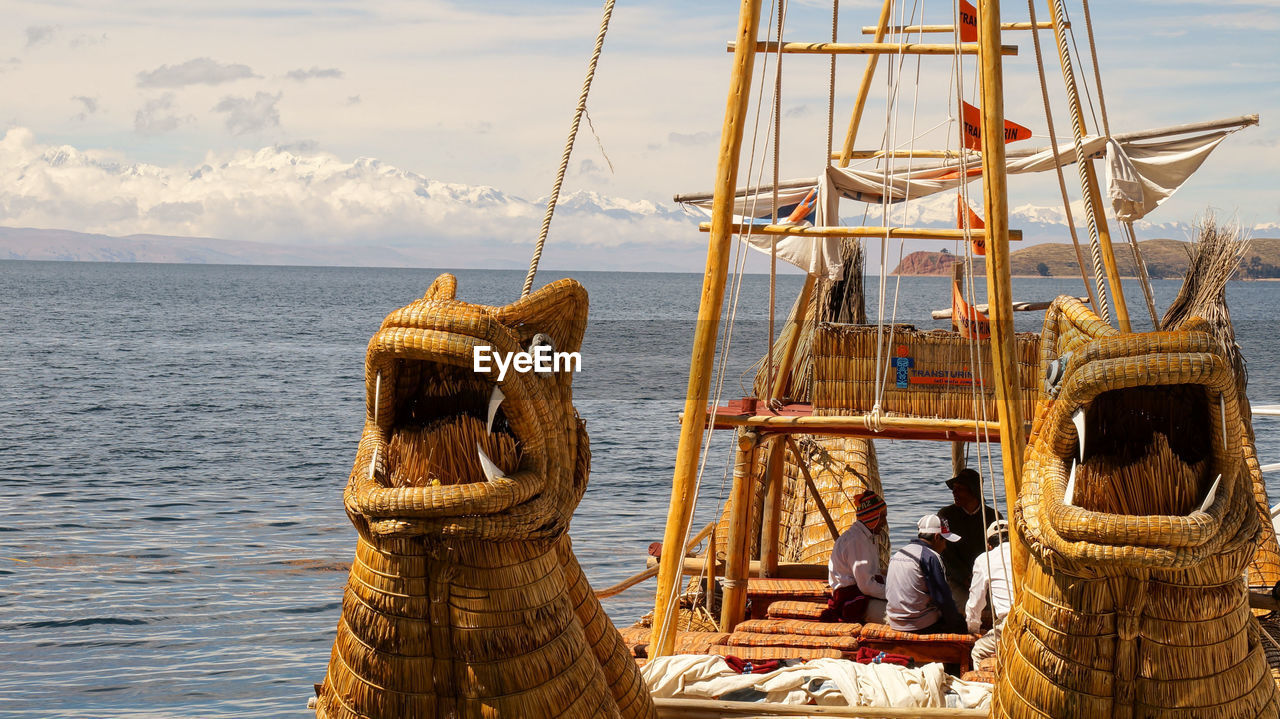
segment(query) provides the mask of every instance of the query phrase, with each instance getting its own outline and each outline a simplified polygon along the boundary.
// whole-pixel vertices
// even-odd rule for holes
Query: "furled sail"
[[[1144,217],[1167,199],[1193,174],[1228,134],[1258,122],[1256,115],[1226,120],[1109,137],[1093,135],[1083,138],[1082,148],[1086,157],[1106,157],[1108,194],[1118,219],[1130,222]],[[735,214],[741,222],[758,222],[784,213],[816,188],[818,196],[815,224],[819,226],[839,225],[839,199],[844,198],[872,204],[894,204],[952,190],[982,176],[979,155],[972,153],[964,157],[926,165],[867,169],[827,166],[820,177],[779,183],[776,194],[771,185],[740,192],[735,199]],[[768,254],[776,241],[778,257],[810,273],[839,278],[839,238],[779,237],[747,233],[746,240],[750,246]],[[1077,155],[1073,143],[1035,150],[1010,153],[1005,169],[1008,174],[1036,173],[1075,163]],[[711,194],[676,196],[676,201],[709,212],[712,202]]]

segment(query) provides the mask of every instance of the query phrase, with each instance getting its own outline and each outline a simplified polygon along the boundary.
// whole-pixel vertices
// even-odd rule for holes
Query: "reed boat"
[[[370,344],[366,367],[367,419],[344,497],[358,543],[329,666],[314,703],[318,717],[729,717],[733,716],[1008,717],[1280,717],[1280,545],[1255,446],[1243,359],[1235,342],[1224,291],[1243,250],[1239,238],[1206,220],[1181,294],[1160,316],[1132,224],[1167,200],[1228,135],[1258,122],[1253,115],[1129,133],[1109,129],[1099,72],[1091,85],[1076,80],[1095,39],[1088,5],[1048,0],[1046,17],[1003,17],[999,1],[923,3],[952,22],[928,26],[920,8],[886,0],[865,41],[786,41],[786,19],[807,9],[742,0],[714,190],[675,198],[707,212],[708,251],[665,532],[643,571],[616,586],[593,591],[574,557],[567,528],[589,479],[590,441],[572,402],[572,372],[475,372],[470,353],[480,344],[510,353],[577,349],[587,320],[586,290],[568,279],[531,292],[538,251],[520,300],[502,307],[467,304],[450,275],[386,319]],[[1010,610],[992,657],[972,663],[976,634],[899,632],[875,611],[858,623],[829,620],[828,562],[836,538],[856,522],[855,496],[871,489],[893,507],[906,490],[880,475],[874,442],[883,439],[950,444],[954,471],[971,467],[1009,522]],[[770,330],[750,396],[726,400],[715,368],[728,279],[735,242],[767,253],[807,273],[789,315]],[[1008,182],[1031,171],[1057,174],[1085,296],[1015,302],[1010,282]],[[802,179],[769,178],[744,145],[753,110],[775,122],[755,123],[758,143],[781,153],[781,62],[794,53],[828,59],[830,76],[826,151]],[[888,249],[908,238],[957,248],[942,330],[899,324],[887,304]],[[1023,150],[1038,123],[1005,118],[1002,71],[1017,38],[1034,49],[1049,144]],[[907,65],[933,68],[952,93],[938,131],[899,133]],[[729,498],[706,527],[691,527],[706,455],[727,445],[733,457]],[[620,631],[600,602],[656,578],[653,611]],[[860,81],[842,144],[835,144],[836,57],[856,54]],[[1121,241],[1133,252],[1152,332],[1136,332],[1115,257]],[[903,206],[931,196],[956,197],[956,228],[906,227]],[[880,144],[859,140],[878,75],[889,73]],[[863,286],[867,245],[878,247],[880,291],[869,309]],[[1016,311],[1044,312],[1040,333],[1014,333]],[[1067,174],[1076,175],[1087,233],[1077,236]],[[1072,136],[1057,138],[1051,108],[1066,101]],[[1057,55],[1062,83],[1047,80],[1045,55]],[[1090,128],[1084,106],[1092,98],[1103,111]],[[881,533],[877,549],[884,567],[893,548]],[[980,212],[968,192],[981,183]]]

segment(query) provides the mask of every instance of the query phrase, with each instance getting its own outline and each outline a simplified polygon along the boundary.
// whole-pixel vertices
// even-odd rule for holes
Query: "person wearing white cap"
[[[940,554],[947,543],[960,541],[960,536],[949,531],[947,524],[936,515],[926,515],[918,521],[918,537],[893,555],[890,561],[886,581],[887,619],[890,627],[895,630],[923,634],[962,632],[965,625],[957,609],[947,581]]]
[[[975,559],[965,612],[968,632],[976,634],[981,632],[983,611],[990,597],[993,626],[974,645],[971,655],[974,666],[996,652],[1003,624],[1012,604],[1012,590],[1011,586],[1012,566],[1010,546],[1008,542],[1008,522],[1002,519],[991,523],[985,533],[988,551]]]

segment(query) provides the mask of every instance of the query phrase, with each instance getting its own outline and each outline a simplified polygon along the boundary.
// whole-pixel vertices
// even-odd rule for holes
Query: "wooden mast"
[[[683,550],[693,509],[712,369],[726,282],[732,234],[733,206],[744,125],[748,108],[760,14],[760,0],[742,0],[730,88],[722,131],[712,213],[712,228],[692,354],[670,504],[663,543],[665,559],[660,565],[649,651],[651,658],[673,654],[676,635],[675,620],[678,615],[678,588]]]
[[[982,120],[981,138],[986,226],[987,275],[992,362],[999,421],[1007,516],[1010,520],[1010,540],[1013,559],[1014,580],[1011,585],[1017,593],[1027,550],[1017,534],[1013,516],[1022,483],[1023,454],[1025,450],[1017,353],[1015,343],[1009,258],[1007,181],[1004,130],[1002,59],[1000,52],[1001,29],[999,0],[984,0],[979,3],[980,76]]]

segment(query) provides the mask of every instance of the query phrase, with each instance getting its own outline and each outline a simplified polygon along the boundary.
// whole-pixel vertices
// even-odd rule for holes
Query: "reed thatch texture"
[[[877,460],[872,442],[860,438],[838,437],[806,437],[797,443],[806,461],[819,496],[841,532],[856,522],[856,496],[864,490],[871,490],[883,496]],[[822,564],[828,560],[834,541],[797,464],[790,460],[784,468],[788,490],[784,495],[782,531],[778,534],[785,550],[779,554],[784,561]],[[890,554],[888,532],[882,532],[877,536],[880,546],[881,566],[886,568]]]
[[[1207,324],[1207,330],[1216,340],[1235,370],[1238,400],[1247,434],[1245,450],[1253,491],[1262,523],[1257,553],[1249,568],[1250,585],[1272,587],[1280,578],[1280,546],[1270,520],[1270,502],[1258,460],[1251,420],[1252,416],[1247,394],[1248,373],[1245,359],[1237,343],[1226,297],[1226,287],[1248,249],[1249,243],[1237,221],[1220,225],[1212,213],[1206,213],[1197,223],[1194,240],[1188,250],[1189,265],[1180,291],[1161,321],[1161,329],[1171,329],[1194,317],[1202,318]]]
[[[814,413],[821,415],[869,414],[878,402],[883,413],[901,416],[976,419],[997,417],[989,341],[975,342],[949,330],[920,331],[909,325],[884,327],[827,323],[818,327],[814,343],[813,396]],[[1027,333],[1018,335],[1019,366],[1025,415],[1032,413],[1040,384],[1038,335]],[[896,363],[904,361],[910,365],[901,379]],[[880,393],[877,397],[877,369],[881,374]],[[973,359],[980,352],[976,372]]]
[[[1038,406],[1014,519],[1030,553],[1016,602],[1004,625],[994,717],[1152,717],[1161,716],[1276,717],[1280,704],[1248,602],[1242,574],[1253,556],[1259,524],[1242,450],[1243,427],[1231,364],[1212,337],[1200,330],[1120,335],[1073,298],[1058,298],[1047,312],[1042,347],[1047,362],[1071,350],[1061,381]],[[1083,453],[1074,418],[1083,409]],[[1147,491],[1126,486],[1141,481]]]
[[[367,417],[343,502],[359,536],[328,671],[318,694],[317,717],[375,719],[401,717],[655,717],[653,705],[628,650],[602,610],[573,555],[566,530],[588,480],[590,456],[585,428],[572,406],[571,372],[548,375],[511,372],[501,383],[502,403],[490,409],[498,377],[472,372],[472,347],[485,344],[504,354],[526,349],[535,338],[567,353],[579,349],[587,311],[586,291],[573,280],[561,280],[507,307],[486,307],[456,301],[454,277],[443,274],[419,301],[390,314],[371,341],[366,364]],[[477,444],[498,470],[486,473],[476,452]]]

